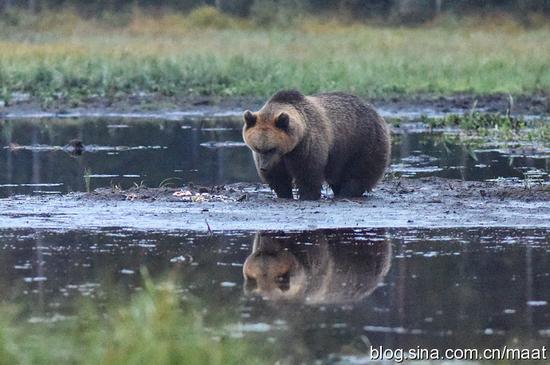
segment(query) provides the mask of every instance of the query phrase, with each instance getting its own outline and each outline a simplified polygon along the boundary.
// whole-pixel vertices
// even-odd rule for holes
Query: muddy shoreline
[[[182,189],[164,188],[136,188],[125,190],[100,189],[90,193],[74,193],[63,195],[22,195],[0,200],[0,229],[32,228],[41,229],[102,229],[115,227],[146,231],[168,231],[181,230],[206,231],[305,230],[327,228],[433,228],[456,227],[531,227],[550,228],[550,190],[547,185],[536,185],[528,187],[520,183],[498,182],[473,182],[436,178],[409,179],[385,180],[376,191],[360,199],[338,199],[326,198],[315,202],[289,201],[275,198],[266,186],[259,184],[234,184],[216,187],[187,186]]]
[[[0,118],[58,117],[108,115],[154,114],[161,110],[165,113],[182,113],[181,116],[238,115],[245,109],[258,109],[266,99],[261,97],[179,96],[170,97],[155,95],[126,96],[117,98],[88,98],[76,104],[61,99],[45,104],[27,94],[6,105],[0,100]],[[470,112],[473,106],[479,111],[493,113],[506,113],[509,107],[510,97],[506,94],[481,95],[457,94],[450,96],[441,96],[417,94],[403,96],[364,98],[387,115],[403,116],[409,114],[414,117],[424,114],[433,115],[460,114]],[[513,97],[512,114],[517,115],[545,116],[550,115],[550,94],[542,93],[531,95],[521,95]]]

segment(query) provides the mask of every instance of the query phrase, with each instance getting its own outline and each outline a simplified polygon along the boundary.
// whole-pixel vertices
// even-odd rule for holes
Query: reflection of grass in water
[[[144,291],[135,295],[128,305],[109,305],[105,314],[91,306],[80,311],[77,317],[53,323],[41,323],[37,324],[10,322],[4,322],[0,328],[0,365],[17,364],[166,364],[253,364],[266,363],[259,359],[257,354],[262,352],[252,352],[250,347],[245,342],[227,338],[213,339],[213,332],[205,329],[202,316],[189,301],[181,301],[181,295],[172,284],[154,285],[146,279]]]
[[[133,183],[134,187],[138,189],[143,188],[147,187],[146,186],[145,181],[141,180],[139,183],[135,182]]]
[[[29,92],[48,104],[60,95],[76,105],[89,95],[114,97],[142,91],[165,95],[253,95],[266,96],[281,88],[296,87],[307,93],[326,90],[345,90],[364,95],[384,95],[414,92],[449,93],[457,92],[488,93],[498,92],[527,93],[550,89],[550,73],[547,56],[550,52],[549,27],[527,30],[516,24],[489,25],[484,23],[453,26],[442,24],[416,28],[385,27],[305,18],[288,27],[259,27],[242,20],[219,18],[210,12],[202,11],[189,16],[171,15],[152,17],[137,12],[121,25],[98,24],[98,20],[86,20],[60,12],[55,14],[44,14],[15,26],[0,25],[0,82],[6,95],[16,91]],[[33,42],[20,42],[23,38]]]
[[[83,177],[84,177],[85,188],[87,193],[91,192],[91,169],[89,168],[85,168]]]

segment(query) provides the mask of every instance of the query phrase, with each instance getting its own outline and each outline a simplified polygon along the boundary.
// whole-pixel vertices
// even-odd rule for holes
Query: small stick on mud
[[[362,204],[356,201],[351,200],[347,198],[343,198],[342,201],[351,203],[356,205],[360,205]]]
[[[395,187],[396,192],[401,186],[402,182],[401,180],[400,180],[399,179]]]

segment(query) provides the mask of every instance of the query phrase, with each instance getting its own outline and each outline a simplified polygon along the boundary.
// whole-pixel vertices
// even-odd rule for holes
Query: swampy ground
[[[137,9],[121,18],[84,19],[73,11],[9,14],[0,18],[0,364],[269,364],[367,364],[371,345],[394,349],[499,348],[541,348],[550,339],[550,108],[549,27],[545,21],[526,26],[510,18],[440,18],[420,27],[396,27],[304,17],[297,22],[263,26],[204,7],[188,14],[162,14],[151,17]],[[368,98],[392,126],[392,163],[384,180],[376,190],[359,199],[335,199],[327,188],[318,202],[277,199],[258,179],[249,150],[242,142],[240,117],[244,109],[256,109],[277,89],[296,88],[307,94],[341,89]]]
[[[367,363],[371,345],[392,348],[501,348],[505,346],[536,349],[547,343],[550,329],[549,290],[550,231],[549,146],[539,128],[545,124],[544,115],[524,118],[525,125],[508,124],[504,119],[461,111],[468,123],[491,120],[500,126],[466,130],[446,121],[454,119],[443,111],[423,108],[379,108],[393,127],[392,161],[386,177],[376,190],[358,199],[335,199],[327,188],[318,202],[277,199],[266,185],[259,183],[249,151],[242,142],[240,117],[236,107],[223,110],[197,109],[152,113],[79,111],[72,114],[41,115],[14,113],[0,123],[0,286],[3,328],[0,332],[0,354],[18,363],[116,363],[142,360],[193,363]],[[282,275],[270,276],[271,268],[293,262]],[[82,150],[69,142],[75,138],[83,142]]]

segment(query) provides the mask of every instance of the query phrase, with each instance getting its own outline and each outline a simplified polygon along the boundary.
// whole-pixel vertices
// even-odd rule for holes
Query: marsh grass
[[[422,116],[419,120],[431,128],[454,127],[461,129],[465,135],[469,135],[486,140],[491,140],[510,141],[515,140],[519,142],[539,142],[546,143],[550,142],[550,123],[545,119],[526,120],[522,117],[515,117],[507,114],[478,112],[473,110],[463,115],[451,114],[442,118],[437,118]],[[396,120],[395,122],[398,126],[400,121]]]
[[[163,180],[159,183],[159,188],[173,188],[177,187],[183,183],[183,179],[178,177],[170,177]]]
[[[507,115],[503,115],[499,113],[486,113],[474,111],[463,115],[455,114],[450,114],[442,118],[438,117],[437,118],[425,116],[420,117],[420,121],[433,128],[450,126],[451,127],[459,127],[466,130],[476,130],[486,128],[499,128],[503,130],[512,130],[517,131],[527,126],[527,123],[523,117],[514,117]]]
[[[459,92],[518,94],[550,91],[550,70],[548,58],[550,51],[550,26],[528,30],[510,21],[489,26],[483,23],[461,26],[437,23],[419,28],[389,27],[306,18],[289,27],[263,26],[217,13],[213,8],[202,8],[187,15],[151,15],[136,11],[120,24],[106,23],[96,19],[84,20],[70,11],[31,17],[27,15],[14,26],[0,21],[0,82],[2,96],[8,103],[13,92],[29,93],[46,104],[61,98],[77,105],[91,96],[114,98],[142,92],[165,95],[267,96],[281,88],[297,88],[306,93],[331,90],[345,90],[365,96],[383,96],[423,93],[451,94]]]
[[[108,305],[106,312],[89,303],[79,310],[76,317],[52,323],[30,323],[13,320],[14,316],[3,314],[0,329],[0,365],[29,364],[103,364],[107,365],[130,364],[256,364],[265,363],[268,356],[265,351],[257,352],[247,343],[242,340],[230,339],[225,336],[213,333],[214,330],[206,328],[199,306],[192,299],[182,300],[182,294],[169,282],[156,286],[146,278],[143,292],[134,296],[129,303]],[[9,322],[4,318],[12,318]]]

